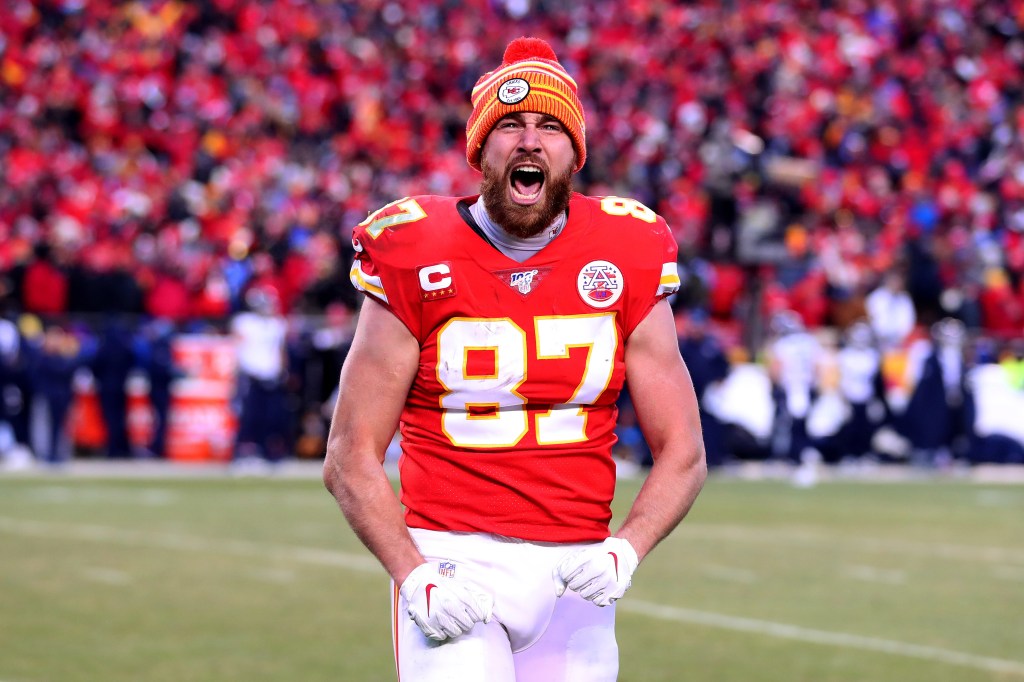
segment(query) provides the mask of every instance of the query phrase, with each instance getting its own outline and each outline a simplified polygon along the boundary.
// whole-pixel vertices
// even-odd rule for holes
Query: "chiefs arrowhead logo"
[[[525,80],[521,78],[513,78],[503,83],[498,89],[497,98],[500,102],[506,105],[511,105],[521,102],[530,93],[530,84]]]

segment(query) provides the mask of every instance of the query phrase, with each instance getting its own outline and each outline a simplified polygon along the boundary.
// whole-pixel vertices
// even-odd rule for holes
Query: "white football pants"
[[[427,561],[438,567],[438,571],[472,582],[495,595],[494,617],[489,624],[477,623],[473,629],[459,637],[439,642],[427,638],[407,613],[407,605],[392,582],[392,614],[394,649],[399,682],[613,682],[618,673],[618,650],[614,632],[615,606],[600,608],[568,589],[560,599],[555,596],[554,567],[567,552],[585,545],[529,542],[487,534],[444,532],[410,529],[412,536]]]

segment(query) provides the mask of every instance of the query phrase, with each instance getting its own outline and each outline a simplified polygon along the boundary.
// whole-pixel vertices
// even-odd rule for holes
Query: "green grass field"
[[[393,680],[386,576],[356,540],[318,480],[215,477],[112,479],[20,475],[0,479],[0,682],[289,680],[307,682]],[[1024,487],[948,482],[891,483],[833,482],[798,490],[782,482],[751,482],[712,476],[689,519],[639,568],[632,591],[619,603],[620,680],[638,682],[928,681],[1024,680]],[[620,481],[617,513],[621,514],[639,486],[637,481]]]

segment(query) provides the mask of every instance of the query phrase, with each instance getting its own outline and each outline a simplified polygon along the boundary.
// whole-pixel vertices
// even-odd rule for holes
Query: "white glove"
[[[637,554],[628,541],[615,537],[609,537],[600,544],[570,552],[557,565],[555,571],[556,593],[560,598],[567,587],[598,606],[608,606],[623,596],[631,585],[631,577],[639,562]]]
[[[460,636],[471,629],[478,622],[490,623],[493,609],[493,596],[470,583],[459,579],[439,575],[436,563],[423,563],[411,572],[400,587],[400,593],[408,605],[408,614],[428,638],[439,641]]]

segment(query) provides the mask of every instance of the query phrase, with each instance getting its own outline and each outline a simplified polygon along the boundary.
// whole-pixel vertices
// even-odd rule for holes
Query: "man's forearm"
[[[682,521],[692,506],[704,483],[707,472],[705,459],[702,453],[680,462],[680,458],[660,457],[656,459],[625,521],[614,535],[630,542],[641,560]]]
[[[325,469],[324,482],[337,501],[347,521],[357,536],[376,557],[399,586],[414,568],[425,561],[412,539],[404,522],[401,506],[382,467],[375,460],[358,465],[350,465],[343,471],[340,467],[328,465]]]

